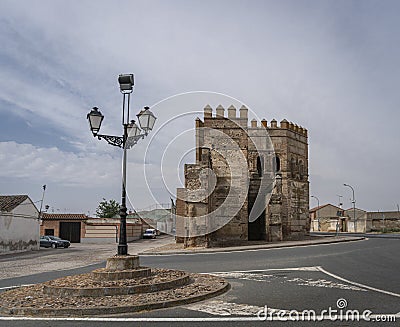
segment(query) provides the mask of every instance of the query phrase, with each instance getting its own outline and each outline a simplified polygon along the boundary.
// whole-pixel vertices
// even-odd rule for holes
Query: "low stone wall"
[[[400,219],[373,219],[372,222],[371,227],[371,231],[384,231],[382,230],[391,231],[400,231]]]

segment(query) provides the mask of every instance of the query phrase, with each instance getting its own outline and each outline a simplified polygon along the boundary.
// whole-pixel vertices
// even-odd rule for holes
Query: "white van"
[[[155,239],[157,235],[157,233],[156,229],[146,229],[146,230],[143,235],[143,238],[151,238]]]

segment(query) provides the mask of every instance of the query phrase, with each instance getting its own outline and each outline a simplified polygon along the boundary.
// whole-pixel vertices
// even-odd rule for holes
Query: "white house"
[[[40,223],[38,210],[28,195],[0,195],[0,253],[19,251],[38,250],[40,245],[39,240]]]

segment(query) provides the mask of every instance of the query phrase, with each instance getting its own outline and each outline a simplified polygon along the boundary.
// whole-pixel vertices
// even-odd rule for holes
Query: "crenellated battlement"
[[[259,120],[249,116],[248,109],[244,104],[238,109],[231,105],[225,109],[221,104],[214,108],[207,104],[204,108],[204,119],[197,118],[195,122],[196,164],[185,164],[185,188],[177,189],[177,194],[181,195],[177,201],[176,212],[180,214],[182,219],[176,222],[177,242],[183,242],[185,246],[204,246],[208,247],[241,244],[246,241],[263,240],[267,242],[302,239],[309,229],[308,224],[309,187],[308,176],[308,144],[307,129],[285,119],[279,122],[273,118],[269,123],[266,119]],[[199,194],[203,194],[200,200],[195,197]],[[187,198],[185,194],[193,194]]]
[[[240,126],[244,127],[253,128],[280,129],[286,129],[307,137],[308,133],[307,129],[303,127],[288,121],[284,119],[280,122],[278,127],[278,122],[274,119],[271,120],[270,125],[266,119],[262,119],[260,123],[255,119],[252,119],[249,127],[248,122],[248,108],[243,105],[239,108],[239,114],[235,106],[231,105],[227,108],[227,117],[225,114],[225,109],[222,105],[218,105],[215,110],[215,115],[213,109],[208,103],[204,108],[204,119],[227,119],[240,122]]]

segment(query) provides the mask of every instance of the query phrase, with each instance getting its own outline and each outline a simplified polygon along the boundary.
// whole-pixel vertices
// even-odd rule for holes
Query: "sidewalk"
[[[117,243],[107,244],[92,244],[72,243],[70,248],[64,249],[41,248],[37,251],[31,251],[0,255],[0,279],[12,278],[30,275],[38,273],[53,271],[72,269],[103,262],[108,258],[116,254],[117,250]],[[173,237],[169,236],[163,236],[153,240],[140,240],[128,243],[128,248],[129,254],[136,254],[157,247],[161,247],[174,241]]]
[[[321,236],[319,237],[312,237],[311,239],[299,241],[291,241],[256,244],[252,244],[240,246],[207,248],[203,247],[199,247],[183,248],[183,243],[177,244],[173,243],[144,251],[139,253],[139,255],[164,255],[185,254],[210,253],[240,251],[278,248],[291,247],[305,246],[326,244],[342,242],[347,242],[364,240],[366,237],[340,236],[336,237],[328,236]]]

